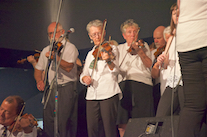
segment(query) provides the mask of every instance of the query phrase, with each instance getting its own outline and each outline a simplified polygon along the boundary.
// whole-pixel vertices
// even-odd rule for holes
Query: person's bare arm
[[[44,91],[44,82],[42,78],[42,73],[44,72],[35,68],[34,71],[34,77],[36,81],[38,91],[39,90],[40,91]]]

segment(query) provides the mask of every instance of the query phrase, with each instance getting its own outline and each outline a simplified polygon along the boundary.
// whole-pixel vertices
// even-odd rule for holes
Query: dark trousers
[[[178,131],[178,137],[198,137],[200,132],[201,126],[204,121],[204,117],[206,116],[207,90],[207,47],[203,48],[187,52],[179,52],[179,60],[181,67],[182,76],[184,84],[184,107],[181,112],[180,117]]]
[[[158,105],[161,97],[160,88],[160,83],[159,83],[155,85],[153,85],[153,91],[154,105],[154,111],[157,112]]]
[[[116,137],[117,135],[117,128],[116,126],[117,110],[119,98],[118,95],[116,95],[108,99],[102,100],[87,100],[86,104],[87,116],[87,123],[88,133],[88,137]]]
[[[180,110],[183,108],[184,103],[183,86],[179,86],[175,89],[173,89],[168,86],[165,90],[159,102],[157,111],[156,116],[156,117],[169,116],[171,115],[171,107],[173,107],[172,112],[173,110],[172,114],[175,115],[179,115]],[[172,101],[172,95],[173,97],[173,104]]]
[[[60,136],[61,137],[76,137],[77,125],[77,94],[75,90],[74,89],[74,82],[71,82],[64,87],[58,86],[58,110],[57,110],[58,122],[57,127],[58,125],[58,132]],[[49,100],[46,107],[43,112],[44,113],[43,117],[43,121],[44,131],[49,137],[54,137],[54,120],[55,114],[54,116],[55,102],[55,91],[53,90],[52,89],[51,94]]]
[[[123,81],[120,83],[119,84],[123,94],[123,97],[119,104],[118,109],[117,125],[120,124],[127,124],[129,118],[133,118],[150,117],[154,116],[154,108],[153,93],[152,86],[139,82],[131,80],[125,80],[127,81]]]

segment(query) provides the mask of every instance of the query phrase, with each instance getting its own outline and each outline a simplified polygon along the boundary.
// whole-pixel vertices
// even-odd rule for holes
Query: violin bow
[[[164,53],[166,56],[168,54],[169,50],[170,47],[174,36],[170,36],[167,43],[165,48]],[[161,66],[161,69],[165,69],[163,67],[164,62]]]
[[[103,40],[105,29],[107,21],[106,18],[103,23],[103,27],[102,31],[101,40],[98,48],[98,52],[95,59],[92,72],[91,77],[92,80],[94,72],[95,67],[97,64],[99,54],[101,49],[101,45]]]
[[[170,36],[167,43],[164,51],[165,55],[167,55],[172,42],[174,36]]]
[[[109,35],[109,43],[111,40],[111,35]]]
[[[136,33],[135,37],[132,43],[131,42],[131,47],[133,43],[134,44],[136,40],[137,35],[138,37],[139,30],[140,32],[140,27],[138,27],[138,29]],[[137,39],[138,39],[139,38],[137,38]]]
[[[25,107],[25,101],[20,112],[18,116],[17,117],[16,121],[13,128],[8,137],[10,137],[14,130],[17,124],[17,120],[19,120],[22,114]]]
[[[136,39],[136,36],[138,40],[138,37],[137,37],[140,30],[140,28],[139,26],[134,39],[130,46],[130,47],[135,43]]]

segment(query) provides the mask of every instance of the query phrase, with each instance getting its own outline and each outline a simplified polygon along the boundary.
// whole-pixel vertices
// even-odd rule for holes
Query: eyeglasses
[[[126,31],[125,34],[129,35],[134,34],[135,34],[135,35],[139,33],[140,29],[140,27],[137,29],[136,29],[132,30],[134,29]]]
[[[137,34],[137,30],[133,30],[135,31],[126,31],[126,34],[129,35],[133,34]]]
[[[97,36],[101,36],[101,33],[100,32],[96,32],[96,33],[91,34],[91,38],[92,36],[93,38]]]
[[[53,36],[54,34],[54,32],[48,32],[48,36]],[[62,30],[62,29],[58,31],[56,31],[56,34],[61,32]]]

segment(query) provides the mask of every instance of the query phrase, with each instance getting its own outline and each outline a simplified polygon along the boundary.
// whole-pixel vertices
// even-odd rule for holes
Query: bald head
[[[159,26],[154,30],[153,34],[154,42],[156,46],[156,48],[162,47],[166,45],[166,43],[164,39],[163,32],[165,28],[164,26]]]
[[[154,34],[156,32],[163,32],[165,28],[164,26],[159,26],[154,30]]]
[[[52,22],[48,27],[48,31],[50,29],[55,29],[56,25],[56,22]],[[57,31],[59,28],[59,30],[63,29],[62,25],[59,23],[57,25]]]
[[[58,40],[59,39],[61,35],[65,33],[65,31],[60,23],[58,23],[57,26],[55,38],[55,40]],[[54,33],[54,31],[56,26],[56,22],[52,22],[48,27],[48,35],[50,41],[53,37]]]
[[[7,96],[9,97],[5,98],[4,102],[5,101],[11,104],[11,103],[15,103],[14,104],[16,107],[16,109],[15,109],[17,113],[18,114],[19,114],[24,104],[24,100],[19,96],[15,95],[11,96]]]

